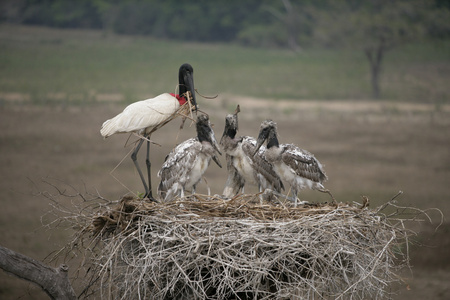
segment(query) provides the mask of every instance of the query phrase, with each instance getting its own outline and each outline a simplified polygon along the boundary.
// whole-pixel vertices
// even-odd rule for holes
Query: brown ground
[[[450,110],[448,106],[404,105],[343,102],[321,103],[309,101],[298,104],[286,101],[264,102],[225,95],[215,100],[199,100],[215,125],[216,137],[221,138],[225,114],[233,112],[237,103],[241,104],[240,124],[242,135],[257,135],[260,122],[269,117],[278,122],[281,142],[292,142],[314,153],[325,166],[329,180],[326,185],[339,201],[361,201],[360,195],[369,196],[372,208],[386,202],[400,190],[405,192],[399,199],[400,204],[414,206],[422,209],[439,208],[447,219],[450,214]],[[128,156],[113,173],[117,180],[109,174],[130,151],[131,147],[123,148],[127,135],[121,135],[102,140],[99,133],[101,123],[121,111],[125,105],[105,102],[101,104],[83,107],[43,107],[4,102],[0,109],[0,185],[2,195],[0,217],[0,244],[37,259],[42,260],[70,239],[70,231],[41,229],[40,217],[49,209],[48,199],[38,194],[54,188],[43,182],[48,181],[68,191],[99,193],[106,198],[114,200],[129,192],[142,192],[141,183]],[[408,270],[401,273],[407,283],[392,288],[398,295],[393,299],[450,299],[450,223],[445,223],[435,232],[440,216],[438,212],[430,212],[434,224],[424,224],[415,228],[420,234],[417,239],[426,246],[411,247],[412,273]],[[33,286],[0,271],[0,299],[47,299],[46,295]],[[156,188],[156,173],[166,155],[175,144],[180,121],[176,120],[151,136],[163,147],[153,146],[152,160]],[[207,179],[213,193],[221,193],[226,177],[226,171],[212,164],[207,172]],[[328,200],[328,195],[306,190],[301,199],[315,202]],[[179,137],[178,142],[194,135],[194,128],[186,125]],[[203,183],[200,192],[206,192]]]

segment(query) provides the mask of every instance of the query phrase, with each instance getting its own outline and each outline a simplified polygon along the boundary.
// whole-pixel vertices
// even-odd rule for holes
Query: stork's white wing
[[[101,129],[102,136],[107,137],[115,133],[134,132],[153,127],[164,121],[172,115],[179,107],[179,103],[177,99],[168,93],[165,93],[153,98],[136,102],[129,105],[124,109],[124,111],[113,118],[104,122]]]

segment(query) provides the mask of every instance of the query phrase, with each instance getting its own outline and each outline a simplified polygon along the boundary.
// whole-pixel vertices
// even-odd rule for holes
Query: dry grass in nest
[[[102,298],[113,299],[379,299],[389,297],[390,283],[400,280],[395,272],[408,264],[408,237],[413,233],[404,226],[405,221],[417,221],[419,214],[429,218],[426,213],[417,209],[399,207],[392,201],[377,209],[372,209],[360,204],[322,204],[294,207],[271,203],[261,204],[258,195],[240,195],[228,201],[215,196],[194,195],[168,203],[152,203],[126,196],[120,202],[101,204],[95,213],[83,209],[67,218],[78,228],[76,238],[61,253],[82,252],[82,266],[86,271],[84,296],[95,294]],[[384,211],[392,211],[388,216]]]

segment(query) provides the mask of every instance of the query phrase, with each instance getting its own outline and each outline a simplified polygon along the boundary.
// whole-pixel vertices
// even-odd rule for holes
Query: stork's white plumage
[[[129,105],[119,114],[113,118],[104,122],[100,131],[101,135],[105,138],[117,133],[127,133],[134,132],[144,137],[137,144],[131,156],[134,164],[144,185],[145,193],[144,197],[148,197],[152,200],[151,173],[151,165],[149,157],[150,142],[149,140],[151,133],[158,129],[177,116],[178,109],[184,104],[189,106],[189,103],[185,104],[188,100],[192,101],[193,107],[197,109],[193,79],[193,69],[191,65],[187,64],[183,64],[179,70],[179,95],[165,93],[153,98],[136,102]],[[137,155],[144,140],[147,140],[147,153],[146,162],[147,166],[148,186],[137,162]]]
[[[167,157],[158,175],[161,179],[158,189],[158,194],[163,201],[168,201],[178,196],[183,197],[186,190],[190,190],[195,194],[195,189],[210,163],[212,158],[221,168],[221,166],[216,156],[216,152],[220,153],[217,142],[215,138],[214,133],[210,125],[209,118],[205,115],[200,115],[197,120],[196,128],[197,130],[197,137],[189,139],[175,147]]]
[[[281,179],[289,183],[293,191],[295,202],[295,206],[297,206],[297,196],[299,191],[306,187],[323,192],[328,193],[332,198],[334,203],[334,198],[329,191],[324,188],[323,182],[327,180],[327,177],[320,162],[311,153],[292,144],[279,144],[277,136],[277,126],[275,122],[271,120],[266,120],[262,122],[255,152],[255,155],[265,141],[267,140],[267,146],[263,156],[273,165],[275,172],[279,175]]]
[[[245,184],[256,185],[262,193],[265,189],[272,189],[279,193],[284,188],[280,178],[275,172],[272,165],[264,158],[264,153],[265,147],[262,145],[257,154],[253,155],[257,145],[256,140],[252,137],[246,136],[236,137],[238,129],[238,117],[237,115],[240,111],[239,104],[234,114],[226,115],[224,132],[220,142],[223,150],[226,154],[228,176],[223,193],[224,197],[233,197],[243,190]]]
[[[127,106],[124,111],[113,118],[104,122],[101,129],[101,135],[105,138],[117,133],[124,133],[135,132],[140,135],[145,136],[153,132],[154,128],[170,117],[180,108],[180,104],[183,104],[187,101],[183,98],[177,99],[176,95],[165,93],[153,98],[144,100],[133,103]]]

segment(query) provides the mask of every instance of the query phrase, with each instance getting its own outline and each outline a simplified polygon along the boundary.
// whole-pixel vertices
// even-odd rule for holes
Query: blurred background
[[[209,114],[218,140],[222,134],[225,116],[240,104],[240,135],[257,136],[261,121],[270,118],[278,122],[281,143],[293,143],[315,154],[325,167],[329,179],[326,185],[339,201],[352,203],[367,195],[373,208],[388,202],[400,189],[405,193],[397,198],[398,204],[428,210],[431,218],[410,225],[418,234],[410,248],[412,269],[398,272],[404,282],[389,288],[393,299],[450,299],[450,225],[450,29],[450,0],[398,0],[334,1],[284,0],[260,1],[91,0],[74,1],[64,0],[1,0],[0,5],[0,226],[0,244],[41,261],[72,239],[73,231],[64,228],[48,229],[41,225],[51,207],[48,195],[59,195],[59,190],[71,195],[92,193],[114,201],[126,194],[142,193],[141,182],[128,155],[132,147],[124,134],[103,140],[98,132],[102,123],[122,111],[126,104],[176,90],[179,66],[188,61],[194,68],[194,79],[200,109]],[[181,120],[175,120],[151,136],[160,145],[152,147],[153,189],[159,184],[156,174],[168,152],[177,144],[195,135],[195,128],[188,121],[180,131]],[[36,287],[0,271],[0,299],[48,299],[46,295]],[[205,175],[211,192],[221,194],[226,180],[226,171],[212,164]],[[329,201],[328,196],[312,191],[303,191],[302,200],[313,202]],[[198,192],[206,192],[207,186],[202,182]],[[69,207],[72,199],[60,198]],[[441,211],[445,222],[437,228],[441,220]]]

